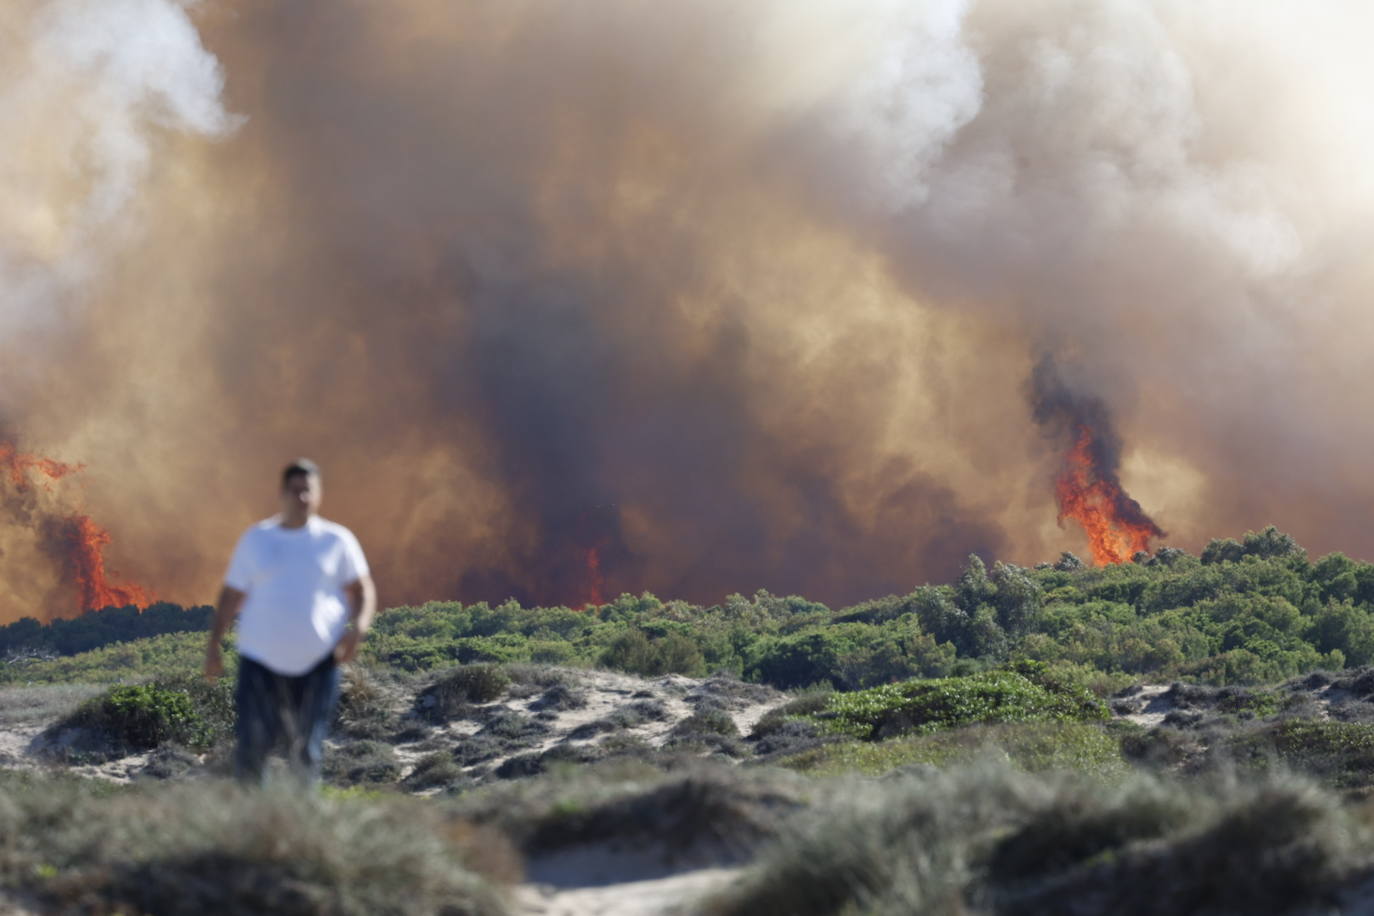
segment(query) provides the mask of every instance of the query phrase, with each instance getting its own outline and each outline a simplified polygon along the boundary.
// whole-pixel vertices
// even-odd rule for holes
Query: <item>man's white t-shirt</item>
[[[300,528],[282,528],[280,517],[269,518],[249,528],[239,539],[225,577],[225,584],[246,594],[238,619],[238,652],[281,675],[298,676],[309,671],[332,651],[345,632],[348,616],[344,587],[369,574],[368,565],[356,537],[343,526],[314,515]]]

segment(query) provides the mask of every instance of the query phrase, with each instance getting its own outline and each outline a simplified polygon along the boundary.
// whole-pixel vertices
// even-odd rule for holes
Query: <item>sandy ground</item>
[[[1174,703],[1166,696],[1171,685],[1142,685],[1130,698],[1138,704],[1139,712],[1122,715],[1121,718],[1149,728],[1154,728],[1161,724],[1169,712],[1175,708]]]
[[[638,739],[658,747],[677,724],[694,713],[693,700],[706,693],[727,704],[726,709],[741,735],[747,735],[766,712],[789,699],[785,694],[766,688],[751,687],[757,698],[740,697],[711,691],[712,681],[676,675],[647,678],[601,670],[559,669],[561,673],[587,701],[581,708],[556,711],[547,723],[551,731],[540,740],[516,752],[520,754],[540,754],[558,745],[595,745],[606,736],[598,733],[579,740],[570,737],[578,728],[603,719],[636,700],[651,700],[662,704],[666,711],[663,719],[614,730],[617,737]],[[440,726],[422,740],[397,744],[394,748],[403,768],[403,778],[413,770],[415,763],[434,747],[436,741],[452,740],[477,733],[483,727],[478,720],[464,719]],[[537,711],[541,690],[529,696],[509,697],[482,708],[488,712],[498,707],[527,716]],[[513,753],[470,766],[468,770],[496,768]]]
[[[516,900],[519,913],[529,916],[689,916],[700,911],[699,901],[729,884],[740,870],[727,868],[706,868],[655,878],[633,878],[599,885],[563,887],[551,884],[526,883],[517,890]]]
[[[743,869],[736,867],[672,867],[650,850],[620,850],[609,844],[595,844],[536,858],[527,863],[527,882],[518,889],[516,898],[521,916],[688,916],[701,911],[700,901],[728,885]]]

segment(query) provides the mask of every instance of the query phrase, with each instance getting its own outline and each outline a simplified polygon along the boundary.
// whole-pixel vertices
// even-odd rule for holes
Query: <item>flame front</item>
[[[1162,536],[1164,532],[1146,515],[1137,502],[1126,494],[1113,474],[1103,472],[1094,460],[1094,433],[1087,425],[1079,425],[1075,444],[1066,457],[1064,466],[1055,483],[1061,524],[1067,517],[1077,521],[1087,534],[1095,565],[1127,562],[1138,552],[1148,551],[1151,538]]]
[[[104,551],[111,541],[111,535],[87,515],[79,512],[65,513],[38,512],[34,517],[42,523],[35,527],[37,536],[43,539],[48,553],[59,555],[53,558],[61,563],[63,580],[76,588],[81,613],[112,606],[147,605],[153,600],[151,592],[140,585],[111,582],[105,566]],[[43,489],[50,492],[53,482],[84,470],[84,465],[63,463],[52,459],[20,452],[11,442],[0,442],[0,483],[7,479],[12,492],[25,501],[28,509],[38,506],[30,477],[35,473],[43,477]]]

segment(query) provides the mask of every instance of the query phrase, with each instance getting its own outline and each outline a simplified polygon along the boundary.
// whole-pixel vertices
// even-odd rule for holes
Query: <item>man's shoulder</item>
[[[356,542],[356,538],[346,526],[320,516],[317,516],[311,520],[311,524],[316,534],[332,538],[336,538]]]
[[[274,516],[255,523],[251,525],[243,532],[242,539],[246,540],[259,538],[270,533],[278,528],[280,520],[278,517]]]

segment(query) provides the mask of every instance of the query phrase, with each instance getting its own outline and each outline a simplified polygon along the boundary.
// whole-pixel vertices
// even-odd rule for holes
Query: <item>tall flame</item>
[[[1081,525],[1088,536],[1095,565],[1127,562],[1138,552],[1148,551],[1151,538],[1163,536],[1164,532],[1146,515],[1137,502],[1125,493],[1113,473],[1098,466],[1093,429],[1080,423],[1074,445],[1066,456],[1064,466],[1055,482],[1059,509],[1059,522],[1071,517]]]
[[[110,534],[84,514],[75,514],[63,520],[63,530],[71,576],[78,587],[82,611],[86,612],[107,607],[122,607],[130,605],[147,606],[153,598],[147,589],[134,584],[115,584],[107,578],[103,553],[112,540]]]
[[[585,550],[584,554],[587,584],[585,600],[579,609],[585,610],[590,607],[601,605],[605,603],[604,594],[605,583],[600,566],[600,547],[594,546]]]
[[[65,513],[39,514],[42,523],[38,533],[61,566],[64,580],[76,588],[80,611],[84,613],[111,606],[148,605],[153,599],[151,592],[142,586],[111,581],[105,565],[104,550],[112,541],[111,535],[87,515],[79,512]],[[53,482],[84,470],[84,465],[63,463],[50,458],[20,452],[12,443],[0,441],[0,483],[7,479],[11,490],[31,507],[35,506],[31,475],[41,476],[44,491],[51,491]]]

